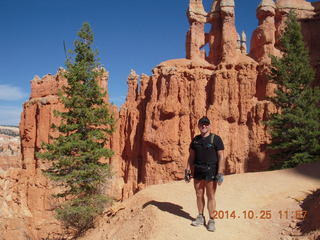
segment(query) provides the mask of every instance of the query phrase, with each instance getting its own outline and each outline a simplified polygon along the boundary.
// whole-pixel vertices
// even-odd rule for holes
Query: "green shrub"
[[[95,217],[101,214],[105,208],[106,204],[110,203],[110,200],[106,197],[102,195],[94,195],[89,197],[77,198],[68,202],[56,210],[57,218],[63,222],[67,227],[71,227],[75,229],[80,230],[80,232],[87,230],[89,228],[93,227],[93,221]]]

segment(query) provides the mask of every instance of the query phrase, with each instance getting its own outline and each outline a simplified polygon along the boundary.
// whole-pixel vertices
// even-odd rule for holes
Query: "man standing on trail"
[[[198,127],[201,133],[201,134],[194,137],[190,145],[190,152],[186,170],[185,172],[186,176],[185,178],[188,183],[192,175],[194,179],[194,186],[196,193],[198,212],[199,213],[195,220],[191,224],[195,226],[205,225],[205,219],[203,214],[205,203],[204,194],[206,190],[207,200],[207,206],[210,218],[207,223],[207,231],[215,231],[214,212],[216,208],[215,193],[217,184],[221,185],[223,181],[223,175],[224,159],[223,155],[224,145],[222,139],[217,135],[212,134],[210,131],[210,120],[206,117],[202,117],[198,122]]]

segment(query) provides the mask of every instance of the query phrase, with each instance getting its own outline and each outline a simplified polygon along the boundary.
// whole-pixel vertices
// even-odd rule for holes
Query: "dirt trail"
[[[187,184],[183,181],[160,185],[152,186],[140,192],[130,199],[114,207],[116,214],[112,217],[105,216],[98,221],[97,227],[89,232],[82,239],[93,239],[97,240],[104,239],[122,240],[133,239],[150,239],[154,240],[173,239],[179,240],[194,239],[208,239],[223,240],[236,239],[257,240],[292,239],[281,236],[281,231],[296,220],[295,212],[301,210],[298,201],[302,200],[311,191],[320,188],[320,163],[306,165],[295,169],[265,172],[249,173],[226,176],[223,185],[218,187],[216,195],[217,209],[225,212],[223,219],[216,219],[216,232],[208,232],[204,226],[198,227],[191,226],[190,222],[197,214],[194,191],[192,182]],[[271,211],[271,219],[260,219],[263,215],[263,211]],[[254,212],[254,217],[250,220],[248,216],[250,210]],[[235,211],[235,218],[230,216],[232,211]],[[230,212],[228,220],[225,211]],[[282,219],[278,212],[282,210]],[[288,210],[288,219],[284,216]],[[243,212],[247,212],[247,220]],[[206,220],[208,216],[206,211]]]

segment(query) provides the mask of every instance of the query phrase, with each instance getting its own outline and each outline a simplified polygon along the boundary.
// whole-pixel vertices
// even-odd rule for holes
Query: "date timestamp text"
[[[270,210],[261,210],[257,211],[253,210],[246,210],[238,212],[234,210],[231,211],[227,210],[216,210],[218,211],[214,211],[214,219],[235,219],[239,218],[246,219],[271,219],[275,218],[282,219],[297,219],[302,220],[306,217],[307,213],[307,211],[299,210],[292,210],[294,211],[286,210],[282,210],[275,212],[274,212]]]

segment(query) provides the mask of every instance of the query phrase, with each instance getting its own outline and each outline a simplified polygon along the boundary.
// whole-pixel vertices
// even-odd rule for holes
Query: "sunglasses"
[[[202,127],[203,126],[209,126],[211,124],[207,123],[201,123],[198,125]]]

